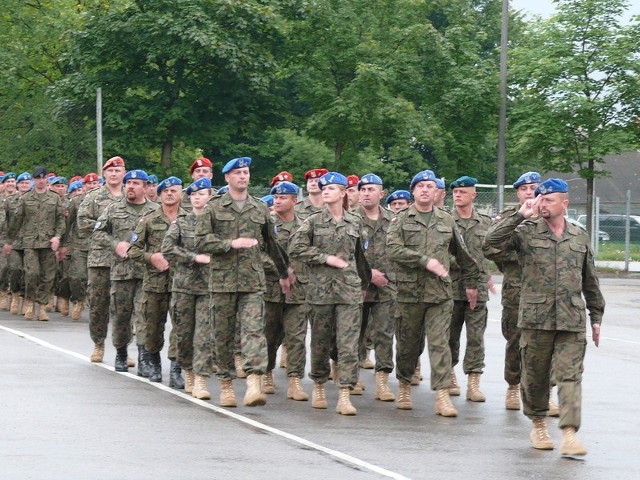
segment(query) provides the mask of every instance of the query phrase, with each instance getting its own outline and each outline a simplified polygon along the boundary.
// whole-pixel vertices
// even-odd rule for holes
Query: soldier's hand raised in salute
[[[534,199],[530,199],[525,201],[522,205],[518,211],[523,217],[528,218],[539,215],[538,204],[543,195],[540,195]]]

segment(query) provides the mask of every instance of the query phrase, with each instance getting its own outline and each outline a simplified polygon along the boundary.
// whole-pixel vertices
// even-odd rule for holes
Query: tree
[[[597,167],[604,162],[604,156],[631,148],[634,141],[632,123],[640,108],[640,91],[638,82],[640,46],[638,42],[640,27],[637,21],[626,25],[621,24],[621,17],[629,4],[623,0],[559,0],[557,4],[557,13],[548,20],[539,20],[529,25],[522,44],[512,51],[512,87],[513,103],[510,116],[510,156],[520,159],[523,166],[538,161],[544,169],[567,172],[574,170],[587,181],[587,229],[591,231],[594,177],[605,175],[606,171]]]

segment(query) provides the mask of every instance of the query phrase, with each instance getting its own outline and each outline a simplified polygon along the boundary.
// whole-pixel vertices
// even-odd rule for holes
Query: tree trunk
[[[344,148],[344,142],[337,142],[336,144],[335,151],[335,155],[334,170],[339,172],[340,171],[340,167],[341,159]]]
[[[171,165],[172,143],[172,139],[166,139],[162,145],[161,162],[161,166],[164,172],[165,173],[169,172]]]

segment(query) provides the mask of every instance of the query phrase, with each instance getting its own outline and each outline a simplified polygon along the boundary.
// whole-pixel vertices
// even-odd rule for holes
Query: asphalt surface
[[[640,304],[640,280],[602,279],[602,287],[607,301],[600,348],[588,345],[583,386],[583,424],[579,436],[590,452],[581,459],[562,458],[559,453],[560,435],[555,418],[548,421],[557,449],[552,451],[532,450],[528,437],[531,422],[520,412],[504,410],[505,383],[502,378],[504,340],[501,335],[499,298],[491,299],[486,340],[486,367],[481,384],[487,403],[471,403],[460,397],[452,399],[460,414],[454,420],[433,415],[434,394],[428,387],[428,367],[424,383],[413,389],[413,411],[398,411],[393,404],[373,400],[374,374],[370,369],[361,371],[367,387],[364,396],[351,396],[359,415],[348,418],[334,413],[337,391],[332,383],[327,390],[329,410],[313,410],[308,402],[287,401],[285,369],[276,370],[277,394],[269,395],[266,407],[223,409],[218,406],[219,383],[213,378],[209,383],[213,401],[202,402],[168,387],[168,362],[163,358],[163,385],[151,384],[135,376],[135,367],[127,375],[113,372],[114,349],[108,344],[104,364],[92,364],[87,360],[92,348],[86,311],[79,323],[53,313],[49,322],[28,321],[4,311],[0,316],[0,479],[155,479],[174,478],[197,479],[295,478],[314,479],[422,478],[473,479],[640,479],[640,385],[640,326],[637,321]],[[243,380],[234,382],[240,405],[245,388]],[[456,370],[464,393],[466,382],[459,365]],[[305,379],[302,386],[311,394],[311,380]],[[398,390],[392,373],[392,389]],[[428,366],[426,354],[421,363]]]

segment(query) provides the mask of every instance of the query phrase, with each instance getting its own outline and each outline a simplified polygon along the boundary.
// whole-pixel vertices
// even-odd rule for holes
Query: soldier
[[[554,445],[548,433],[545,418],[548,408],[551,367],[558,386],[560,409],[559,426],[564,434],[560,450],[562,455],[586,455],[586,449],[576,436],[581,424],[581,383],[586,345],[586,320],[585,305],[589,312],[594,345],[599,346],[600,329],[605,303],[599,287],[589,235],[581,228],[566,221],[564,215],[569,203],[567,183],[560,179],[551,178],[541,183],[536,189],[537,199],[526,200],[516,213],[495,225],[487,234],[485,242],[489,249],[516,251],[522,270],[518,326],[521,330],[520,349],[522,366],[521,389],[524,413],[532,420],[531,441],[535,449],[553,449]]]
[[[387,208],[396,213],[409,207],[411,203],[411,192],[404,190],[396,190],[387,197],[385,201]]]
[[[488,290],[495,290],[489,274],[482,250],[482,242],[486,233],[492,222],[490,217],[480,213],[474,208],[474,201],[477,196],[476,189],[477,179],[467,176],[463,176],[449,184],[452,191],[454,207],[452,216],[461,234],[468,251],[475,260],[480,270],[476,307],[472,309],[466,297],[465,287],[461,280],[462,273],[454,261],[451,266],[451,273],[454,304],[451,320],[449,343],[452,359],[450,395],[461,395],[454,368],[459,363],[460,348],[460,338],[463,325],[466,326],[466,346],[463,363],[463,371],[468,377],[466,399],[475,402],[483,402],[487,399],[480,389],[480,378],[483,372],[485,355],[484,344],[484,334],[486,329],[488,312],[487,308]]]
[[[130,259],[144,265],[144,278],[142,283],[143,297],[141,314],[144,325],[144,348],[148,352],[150,365],[149,378],[150,382],[162,382],[162,375],[160,353],[164,344],[164,330],[170,303],[170,295],[172,283],[170,265],[162,253],[161,248],[164,236],[171,223],[187,214],[179,207],[182,196],[182,180],[172,175],[159,183],[157,188],[162,207],[141,217],[135,229],[128,255]],[[168,356],[171,362],[170,373],[170,387],[184,390],[184,381],[181,375],[181,368],[177,361],[176,332],[175,321],[172,326]]]
[[[271,257],[278,271],[283,291],[288,292],[289,278],[286,261],[277,245],[273,232],[273,222],[265,205],[247,194],[251,161],[248,156],[229,160],[222,170],[230,190],[223,195],[212,199],[204,213],[198,217],[196,225],[196,243],[198,252],[211,255],[209,287],[215,332],[216,354],[218,365],[217,375],[221,381],[220,401],[222,406],[233,407],[237,404],[232,382],[235,377],[234,354],[236,322],[240,323],[242,352],[245,364],[244,369],[248,374],[244,404],[248,406],[265,405],[266,397],[261,391],[261,375],[265,372],[267,364],[267,352],[263,318],[265,281],[261,255],[262,249]]]
[[[470,308],[474,309],[476,305],[479,269],[469,254],[451,215],[433,205],[436,193],[436,177],[432,171],[426,170],[415,175],[411,182],[414,204],[406,210],[400,212],[390,225],[387,238],[387,250],[391,259],[395,264],[397,282],[396,365],[396,375],[400,383],[397,404],[398,409],[412,409],[411,392],[411,379],[417,365],[426,332],[431,371],[431,388],[436,391],[435,414],[454,418],[458,413],[450,401],[448,388],[451,384],[451,352],[448,344],[453,300],[453,293],[449,273],[450,257],[454,255],[462,273],[462,278]]]
[[[284,182],[288,182],[292,183],[293,181],[293,175],[290,173],[286,171],[282,171],[272,178],[270,184],[271,189],[279,183]]]
[[[110,312],[110,270],[113,259],[111,245],[103,247],[89,240],[90,249],[87,262],[88,275],[87,286],[87,291],[89,310],[89,326],[90,336],[95,345],[90,358],[92,362],[102,362],[104,354],[104,344],[107,334]],[[123,179],[125,172],[125,162],[121,157],[117,156],[109,159],[104,165],[102,170],[105,181],[105,185],[90,192],[83,200],[78,208],[77,217],[77,230],[79,239],[91,239],[97,220],[110,204],[119,201],[123,195]],[[93,174],[88,174],[84,180],[86,185],[94,181]]]
[[[17,175],[13,172],[7,172],[1,176],[0,183],[4,189],[4,194],[0,208],[0,244],[4,245],[6,241],[6,236],[9,220],[10,211],[14,213],[19,197],[17,193],[16,180]],[[0,272],[0,309],[5,310],[10,310],[11,303],[13,298],[11,294],[10,284],[11,272],[9,265],[9,257],[1,254],[0,263],[1,261]],[[16,294],[18,301],[20,296]]]
[[[346,177],[347,179],[347,190],[346,188],[348,205],[349,210],[355,210],[359,205],[359,196],[358,183],[360,179],[357,175],[350,175]]]
[[[124,175],[125,197],[108,205],[96,222],[92,236],[92,246],[113,252],[110,273],[111,288],[110,309],[109,313],[112,320],[112,341],[116,349],[115,370],[119,372],[128,372],[127,347],[131,340],[132,332],[132,319],[134,312],[134,298],[142,293],[142,278],[140,265],[129,259],[128,251],[135,238],[134,230],[140,218],[158,208],[157,204],[145,199],[145,189],[148,178],[146,172],[139,170],[131,170]],[[145,334],[142,322],[138,321],[135,326],[137,343],[144,345]],[[147,366],[139,361],[138,374],[143,376],[141,370]]]
[[[171,292],[171,318],[176,327],[177,360],[185,372],[185,393],[191,393],[194,398],[206,400],[211,398],[207,386],[207,380],[214,371],[215,351],[212,320],[209,311],[208,273],[209,255],[195,253],[195,226],[197,218],[204,210],[211,197],[211,181],[204,177],[193,182],[185,191],[192,205],[192,211],[184,216],[179,216],[172,222],[163,239],[161,250],[173,270]]]
[[[310,307],[311,339],[311,369],[310,376],[314,382],[312,398],[312,408],[327,409],[325,385],[330,373],[329,361],[331,348],[336,345],[339,368],[339,378],[335,378],[339,386],[339,396],[335,412],[344,415],[356,415],[357,411],[350,401],[350,391],[358,382],[358,342],[360,330],[362,295],[371,280],[371,271],[364,256],[362,242],[363,233],[360,218],[347,211],[346,192],[347,178],[337,172],[327,172],[318,182],[325,208],[320,212],[307,218],[291,238],[289,253],[292,259],[307,263],[309,281],[305,297]]]
[[[444,180],[436,177],[436,186],[437,190],[436,194],[436,198],[433,205],[439,208],[446,209],[445,205],[446,193],[446,186]]]
[[[381,208],[380,203],[384,195],[383,185],[380,177],[374,174],[365,174],[358,184],[360,205],[355,212],[360,215],[365,233],[364,254],[372,270],[372,280],[365,294],[362,315],[362,325],[359,338],[360,360],[366,357],[366,337],[370,338],[375,354],[376,387],[375,398],[384,401],[395,401],[395,396],[388,386],[388,377],[394,367],[393,358],[393,343],[395,331],[395,300],[396,294],[395,271],[386,251],[386,243],[387,231],[394,216],[391,211]]]
[[[38,320],[47,321],[48,317],[44,307],[48,304],[52,294],[55,271],[55,253],[60,245],[60,240],[65,230],[65,222],[62,204],[58,195],[47,190],[47,169],[43,166],[39,166],[34,169],[34,189],[24,194],[19,200],[15,214],[9,226],[3,252],[6,256],[10,253],[15,239],[20,235],[22,242],[24,258],[25,296],[27,306],[24,317],[29,320],[34,318],[35,303],[39,305]]]
[[[289,295],[285,296],[281,290],[277,271],[273,266],[265,271],[267,286],[265,296],[265,334],[267,342],[268,356],[267,370],[263,380],[263,392],[268,393],[275,393],[272,370],[275,366],[277,349],[284,339],[287,355],[287,374],[289,383],[287,393],[287,398],[299,401],[308,401],[308,395],[302,388],[300,382],[304,374],[306,359],[307,306],[305,300],[305,290],[308,280],[305,264],[292,260],[288,272],[295,277]],[[281,248],[286,251],[292,234],[301,224],[294,211],[299,190],[295,184],[287,181],[280,181],[271,190],[274,200],[275,224],[273,228],[276,239]]]
[[[329,171],[323,168],[309,170],[305,173],[306,189],[308,195],[307,198],[301,201],[296,204],[295,211],[296,215],[302,220],[306,219],[311,214],[321,211],[324,205],[322,198],[321,191],[318,185],[318,179]]]
[[[69,315],[69,304],[70,292],[68,272],[69,261],[67,257],[67,251],[64,247],[64,240],[62,239],[61,246],[56,253],[56,273],[54,285],[54,290],[56,298],[55,306],[55,310],[61,313],[62,317]],[[55,176],[49,183],[50,189],[59,195],[62,203],[65,219],[65,231],[66,233],[67,220],[69,213],[70,199],[67,197],[68,181],[64,176]],[[50,309],[53,309],[53,302]]]
[[[158,177],[154,174],[149,174],[149,180],[146,186],[145,193],[146,199],[153,202],[158,202],[158,194],[157,190],[158,184]]]
[[[210,159],[204,157],[200,157],[193,161],[189,169],[193,181],[196,181],[201,178],[206,178],[211,181],[213,178],[213,171],[212,173],[213,164]],[[181,208],[188,212],[191,210],[191,204],[187,196],[183,196],[181,203]]]

